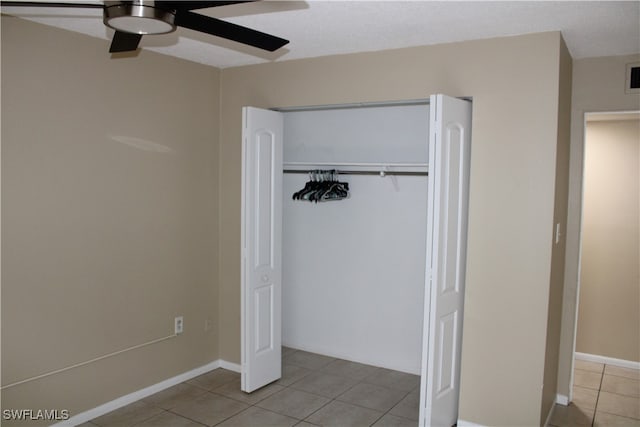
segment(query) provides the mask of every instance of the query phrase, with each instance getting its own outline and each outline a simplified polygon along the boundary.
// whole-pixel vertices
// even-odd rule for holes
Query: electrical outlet
[[[174,333],[177,335],[183,333],[183,329],[184,325],[183,320],[183,316],[179,316],[174,318]]]

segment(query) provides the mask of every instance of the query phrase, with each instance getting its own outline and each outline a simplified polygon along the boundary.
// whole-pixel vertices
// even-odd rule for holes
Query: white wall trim
[[[457,427],[485,427],[485,426],[475,423],[459,419],[457,423]],[[544,426],[548,426],[552,416],[554,409],[555,404],[554,406],[553,404],[552,406],[543,425]],[[562,397],[566,398],[567,399],[567,403],[565,404],[568,404],[568,399],[566,396],[557,395],[557,399],[556,402],[558,403],[562,403],[558,400]]]
[[[351,352],[336,352],[335,349],[322,346],[311,346],[294,344],[283,340],[282,345],[289,348],[327,356],[373,366],[421,376],[421,366],[411,368],[385,363],[386,361],[375,360],[359,357]]]
[[[575,358],[581,360],[598,363],[602,363],[619,367],[625,368],[636,369],[640,369],[640,362],[626,360],[609,357],[605,356],[590,354],[585,353],[575,352]]]
[[[218,368],[224,368],[235,372],[239,372],[240,365],[221,360],[216,360],[202,366],[139,390],[120,397],[99,406],[75,415],[67,420],[54,424],[50,427],[73,427],[137,401],[168,388]]]
[[[568,406],[570,401],[569,396],[568,396],[561,394],[557,394],[556,399],[556,403],[559,404],[566,406]]]
[[[224,360],[219,360],[219,367],[225,369],[238,373],[242,373],[241,365],[236,363],[229,362]]]

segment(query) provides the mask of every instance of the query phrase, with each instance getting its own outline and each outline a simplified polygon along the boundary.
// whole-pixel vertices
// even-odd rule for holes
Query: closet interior
[[[429,117],[429,104],[426,100],[393,104],[373,104],[281,110],[283,121],[282,287],[282,344],[290,347],[420,375],[426,260]]]

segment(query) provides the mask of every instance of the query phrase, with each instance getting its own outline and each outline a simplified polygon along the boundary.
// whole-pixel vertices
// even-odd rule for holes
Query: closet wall
[[[292,200],[292,194],[302,188],[308,180],[307,174],[284,174],[283,238],[283,344],[292,347],[418,374],[420,366],[426,247],[427,176],[340,175],[340,181],[349,182],[350,196],[347,200],[319,203]],[[303,161],[307,169],[322,168],[352,169],[381,170],[377,164],[427,163],[429,106],[424,105],[319,110],[284,113],[284,152],[285,170]]]

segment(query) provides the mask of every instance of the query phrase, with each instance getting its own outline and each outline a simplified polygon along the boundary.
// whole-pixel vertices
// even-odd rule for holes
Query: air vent
[[[631,69],[630,80],[630,84],[629,88],[632,89],[639,89],[640,87],[640,67],[632,67]]]
[[[631,64],[627,64],[626,74],[625,91],[626,93],[631,94],[640,93],[640,63],[635,63]]]

